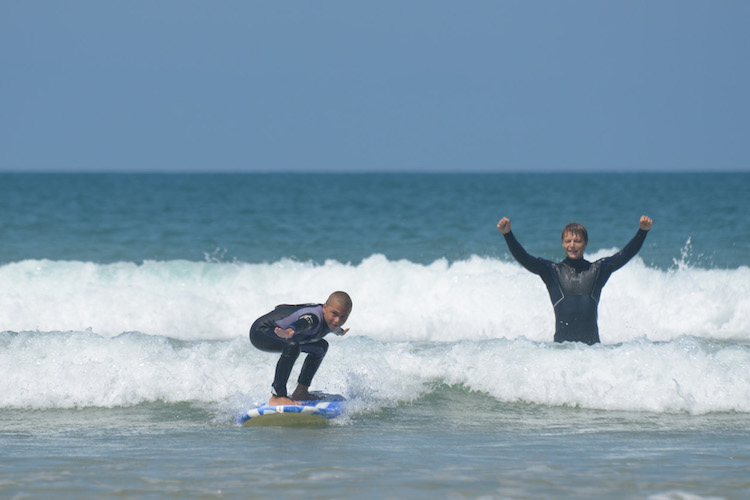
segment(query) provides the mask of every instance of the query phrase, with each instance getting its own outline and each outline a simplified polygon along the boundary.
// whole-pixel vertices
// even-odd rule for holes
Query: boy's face
[[[347,321],[350,311],[344,306],[335,301],[331,303],[327,303],[323,305],[323,312],[324,320],[330,329],[334,329],[340,327]]]
[[[563,236],[562,245],[567,256],[572,259],[579,259],[583,258],[583,254],[587,244],[580,235],[570,232],[566,232]]]

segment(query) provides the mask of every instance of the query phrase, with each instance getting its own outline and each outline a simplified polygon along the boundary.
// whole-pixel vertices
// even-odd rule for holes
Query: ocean
[[[578,174],[0,174],[0,498],[448,498],[747,499],[750,483],[750,174]],[[241,427],[237,416],[268,399],[277,355],[258,351],[247,340],[251,322],[281,303],[321,302],[334,290],[347,290],[354,302],[345,337],[329,336],[330,349],[310,389],[342,394],[349,402],[347,414],[322,427]],[[590,237],[585,258],[592,260],[616,253],[634,236],[644,213],[655,223],[638,255],[610,278],[602,293],[599,314],[601,345],[553,344],[554,315],[544,284],[514,261],[495,225],[508,216],[515,235],[530,254],[561,261],[560,230],[571,220],[585,224]],[[289,383],[292,390],[301,363],[299,359]]]

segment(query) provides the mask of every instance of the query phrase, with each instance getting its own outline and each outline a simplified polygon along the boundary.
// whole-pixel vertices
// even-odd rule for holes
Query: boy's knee
[[[306,346],[306,351],[311,355],[316,358],[322,359],[326,354],[329,346],[328,342],[324,340],[320,340],[314,344]]]
[[[286,345],[282,351],[282,357],[289,357],[296,358],[299,356],[301,348],[299,343],[296,341],[289,340]]]

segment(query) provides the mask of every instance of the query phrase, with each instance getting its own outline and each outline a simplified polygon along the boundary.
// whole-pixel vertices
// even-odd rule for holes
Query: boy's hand
[[[335,335],[341,336],[345,335],[349,330],[349,328],[343,329],[340,327],[339,327],[332,331]]]
[[[510,232],[511,230],[511,225],[510,220],[506,217],[504,217],[498,222],[497,227],[501,234],[506,234]]]
[[[640,229],[645,230],[643,231],[648,231],[652,228],[653,222],[651,218],[645,215],[640,218],[639,225]]]
[[[292,337],[295,333],[293,329],[291,328],[284,329],[277,327],[274,331],[277,336],[287,339]]]

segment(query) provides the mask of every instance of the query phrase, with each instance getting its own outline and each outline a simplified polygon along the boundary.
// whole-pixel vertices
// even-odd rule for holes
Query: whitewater
[[[31,260],[0,266],[0,281],[14,285],[0,291],[6,331],[0,334],[0,376],[6,389],[0,395],[0,406],[8,408],[58,408],[123,406],[156,401],[199,401],[232,407],[240,399],[262,400],[267,394],[276,357],[253,349],[246,336],[252,321],[278,304],[321,301],[336,289],[346,290],[356,299],[347,337],[335,339],[316,383],[328,389],[381,406],[399,401],[411,401],[441,385],[462,387],[504,401],[613,410],[702,413],[731,411],[750,412],[750,267],[727,270],[693,268],[684,263],[665,271],[649,267],[638,257],[611,278],[602,295],[599,317],[602,345],[552,344],[554,317],[543,283],[514,262],[476,257],[451,263],[443,259],[426,265],[374,255],[355,265],[330,261],[320,264],[283,260],[268,264],[175,261],[107,264]],[[615,252],[609,249],[586,257],[593,260]]]

